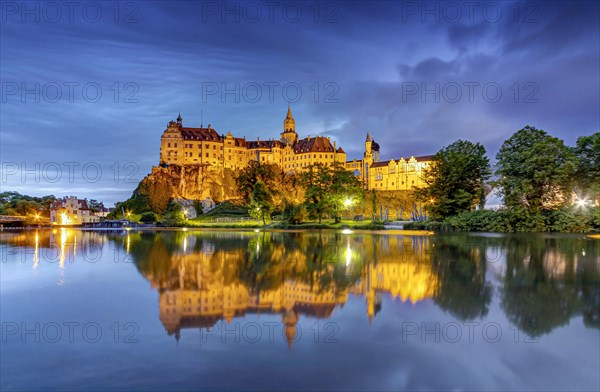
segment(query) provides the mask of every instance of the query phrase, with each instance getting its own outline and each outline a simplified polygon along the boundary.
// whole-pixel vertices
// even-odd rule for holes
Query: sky
[[[110,206],[129,197],[139,181],[159,162],[160,137],[168,122],[181,113],[185,127],[212,126],[218,132],[253,139],[278,138],[290,102],[299,136],[318,135],[329,136],[345,149],[349,159],[362,157],[367,130],[381,146],[382,160],[431,154],[461,138],[484,144],[492,161],[499,147],[511,134],[527,125],[536,126],[574,146],[577,137],[600,131],[600,7],[598,2],[554,1],[503,2],[337,1],[274,1],[107,1],[43,2],[1,1],[0,50],[1,111],[0,119],[1,191],[15,191],[31,195],[73,195],[100,200]]]

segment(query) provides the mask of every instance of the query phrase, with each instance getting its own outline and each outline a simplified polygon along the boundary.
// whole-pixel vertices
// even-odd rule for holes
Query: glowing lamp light
[[[342,232],[342,234],[351,234],[352,232],[352,230],[348,229],[343,229]]]
[[[185,226],[182,230],[182,231],[186,232],[188,230]]]
[[[63,211],[60,215],[61,225],[68,225],[72,222],[71,221],[68,215],[64,212]]]
[[[578,199],[576,202],[577,206],[580,207],[584,207],[586,205],[587,201],[586,199]]]
[[[352,201],[350,198],[346,198],[344,202],[345,206],[348,207],[351,205]]]

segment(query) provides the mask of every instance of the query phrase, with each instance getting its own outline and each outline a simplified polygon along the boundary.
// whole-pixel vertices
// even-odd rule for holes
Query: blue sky
[[[13,190],[32,195],[76,195],[112,203],[127,198],[140,180],[158,163],[160,137],[167,123],[181,112],[185,126],[210,125],[219,132],[253,138],[279,137],[290,100],[299,135],[328,135],[344,148],[350,158],[361,158],[366,131],[371,131],[382,147],[382,159],[431,154],[460,138],[483,143],[492,158],[503,141],[528,123],[574,144],[577,138],[600,130],[600,8],[597,2],[304,2],[137,1],[127,2],[79,2],[71,7],[62,2],[1,2],[0,68],[2,88],[1,131],[2,191]]]

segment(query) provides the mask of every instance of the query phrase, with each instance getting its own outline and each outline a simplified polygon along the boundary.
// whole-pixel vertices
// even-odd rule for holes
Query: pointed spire
[[[371,139],[369,131],[368,133],[367,131],[366,142],[371,142]]]
[[[292,115],[290,103],[288,101],[288,109],[286,117],[286,119],[293,119],[293,116]]]

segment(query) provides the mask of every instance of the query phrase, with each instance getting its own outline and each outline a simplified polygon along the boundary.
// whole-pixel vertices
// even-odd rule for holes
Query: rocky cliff
[[[169,199],[203,200],[209,197],[216,202],[240,198],[235,181],[236,173],[229,169],[224,169],[204,164],[195,165],[171,165],[164,167],[153,167],[151,173],[142,180],[134,193],[134,197],[146,198],[154,211],[161,211],[165,209]]]

